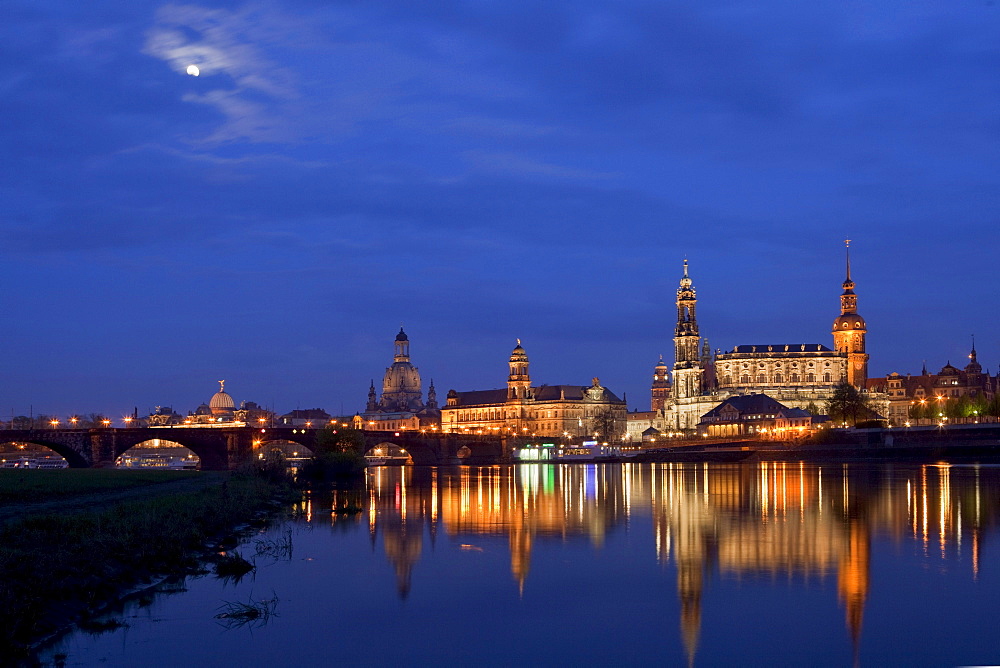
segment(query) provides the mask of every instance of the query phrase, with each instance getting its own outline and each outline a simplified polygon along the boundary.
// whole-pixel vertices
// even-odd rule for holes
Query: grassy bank
[[[180,480],[196,478],[204,474],[192,471],[155,471],[100,469],[23,470],[0,470],[0,505],[44,502],[89,494],[117,492],[176,482]]]
[[[116,477],[129,472],[78,472],[107,474],[102,487],[99,476],[73,476],[74,471],[29,472],[24,485],[30,498],[46,486],[58,486],[68,505],[83,497],[93,501],[76,512],[31,511],[0,526],[0,656],[12,657],[25,656],[29,645],[75,619],[114,600],[124,590],[147,581],[155,575],[185,572],[196,565],[206,543],[252,518],[282,490],[281,485],[251,473],[227,475],[168,472],[142,473],[138,476]],[[178,477],[206,475],[207,486],[193,490]],[[118,496],[131,486],[138,492],[123,500],[101,503],[104,495]],[[72,474],[61,480],[55,476],[31,479],[34,473]],[[14,492],[3,498],[7,504],[25,502]],[[13,478],[0,479],[0,490],[9,491]],[[180,491],[169,493],[171,486]]]

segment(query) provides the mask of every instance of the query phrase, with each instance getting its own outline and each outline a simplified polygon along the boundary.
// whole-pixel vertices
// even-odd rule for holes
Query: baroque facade
[[[410,360],[408,337],[402,327],[394,340],[394,350],[393,363],[386,369],[383,380],[381,397],[377,395],[373,380],[370,386],[365,410],[354,423],[366,430],[414,430],[422,428],[437,428],[439,415],[433,379],[429,385],[426,403],[424,402],[419,371]]]
[[[598,378],[593,378],[590,386],[572,385],[531,385],[528,356],[519,339],[509,358],[509,373],[506,388],[460,392],[453,390],[448,391],[447,404],[441,408],[441,430],[448,432],[468,431],[489,434],[502,433],[556,438],[573,440],[598,434],[598,438],[615,438],[624,433],[627,409],[625,401],[601,385]]]
[[[815,343],[739,345],[728,351],[711,354],[699,331],[696,308],[696,295],[686,259],[676,298],[677,314],[674,341],[675,357],[672,384],[666,381],[663,365],[656,365],[651,392],[652,417],[647,413],[635,414],[634,425],[629,425],[629,433],[635,436],[650,426],[664,432],[689,432],[695,429],[703,416],[723,401],[734,396],[763,393],[791,409],[821,408],[832,395],[836,386],[845,381],[866,391],[868,355],[865,350],[867,325],[858,312],[848,249],[845,280],[840,300],[840,315],[835,318],[832,329],[834,349]]]

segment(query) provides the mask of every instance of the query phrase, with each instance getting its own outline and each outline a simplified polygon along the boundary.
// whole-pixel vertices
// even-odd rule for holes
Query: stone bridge
[[[30,443],[45,446],[67,459],[71,467],[113,467],[117,458],[129,449],[146,441],[157,439],[174,442],[190,449],[200,458],[202,470],[227,470],[254,456],[271,442],[282,441],[292,442],[314,451],[318,430],[288,427],[265,428],[249,427],[175,427],[133,428],[0,430],[0,443]],[[502,436],[380,431],[362,431],[367,451],[380,444],[391,443],[405,449],[410,455],[415,465],[432,465],[465,464],[485,465],[510,462],[511,444]]]

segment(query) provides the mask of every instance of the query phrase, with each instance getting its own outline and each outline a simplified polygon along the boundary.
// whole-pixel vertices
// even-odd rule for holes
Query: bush
[[[348,450],[339,452],[322,452],[309,460],[301,469],[299,475],[299,481],[306,484],[328,484],[360,478],[363,474],[366,466],[364,456],[355,451]]]

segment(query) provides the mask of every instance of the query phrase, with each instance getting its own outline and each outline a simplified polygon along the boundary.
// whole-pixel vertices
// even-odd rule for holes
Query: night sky
[[[671,362],[675,292],[685,256],[698,294],[699,321],[714,350],[741,344],[812,342],[831,345],[848,236],[873,376],[964,363],[974,333],[982,364],[995,374],[1000,360],[996,290],[1000,163],[1000,7],[992,0],[903,1],[645,2],[329,2],[167,4],[113,0],[5,0],[0,7],[0,309],[0,414],[148,411],[158,404],[186,413],[211,397],[220,378],[237,401],[252,400],[281,412],[318,406],[334,413],[362,411],[370,378],[380,383],[401,323],[410,336],[413,361],[440,392],[504,386],[510,349],[522,338],[535,384],[588,384],[593,376],[643,410],[658,354]]]

